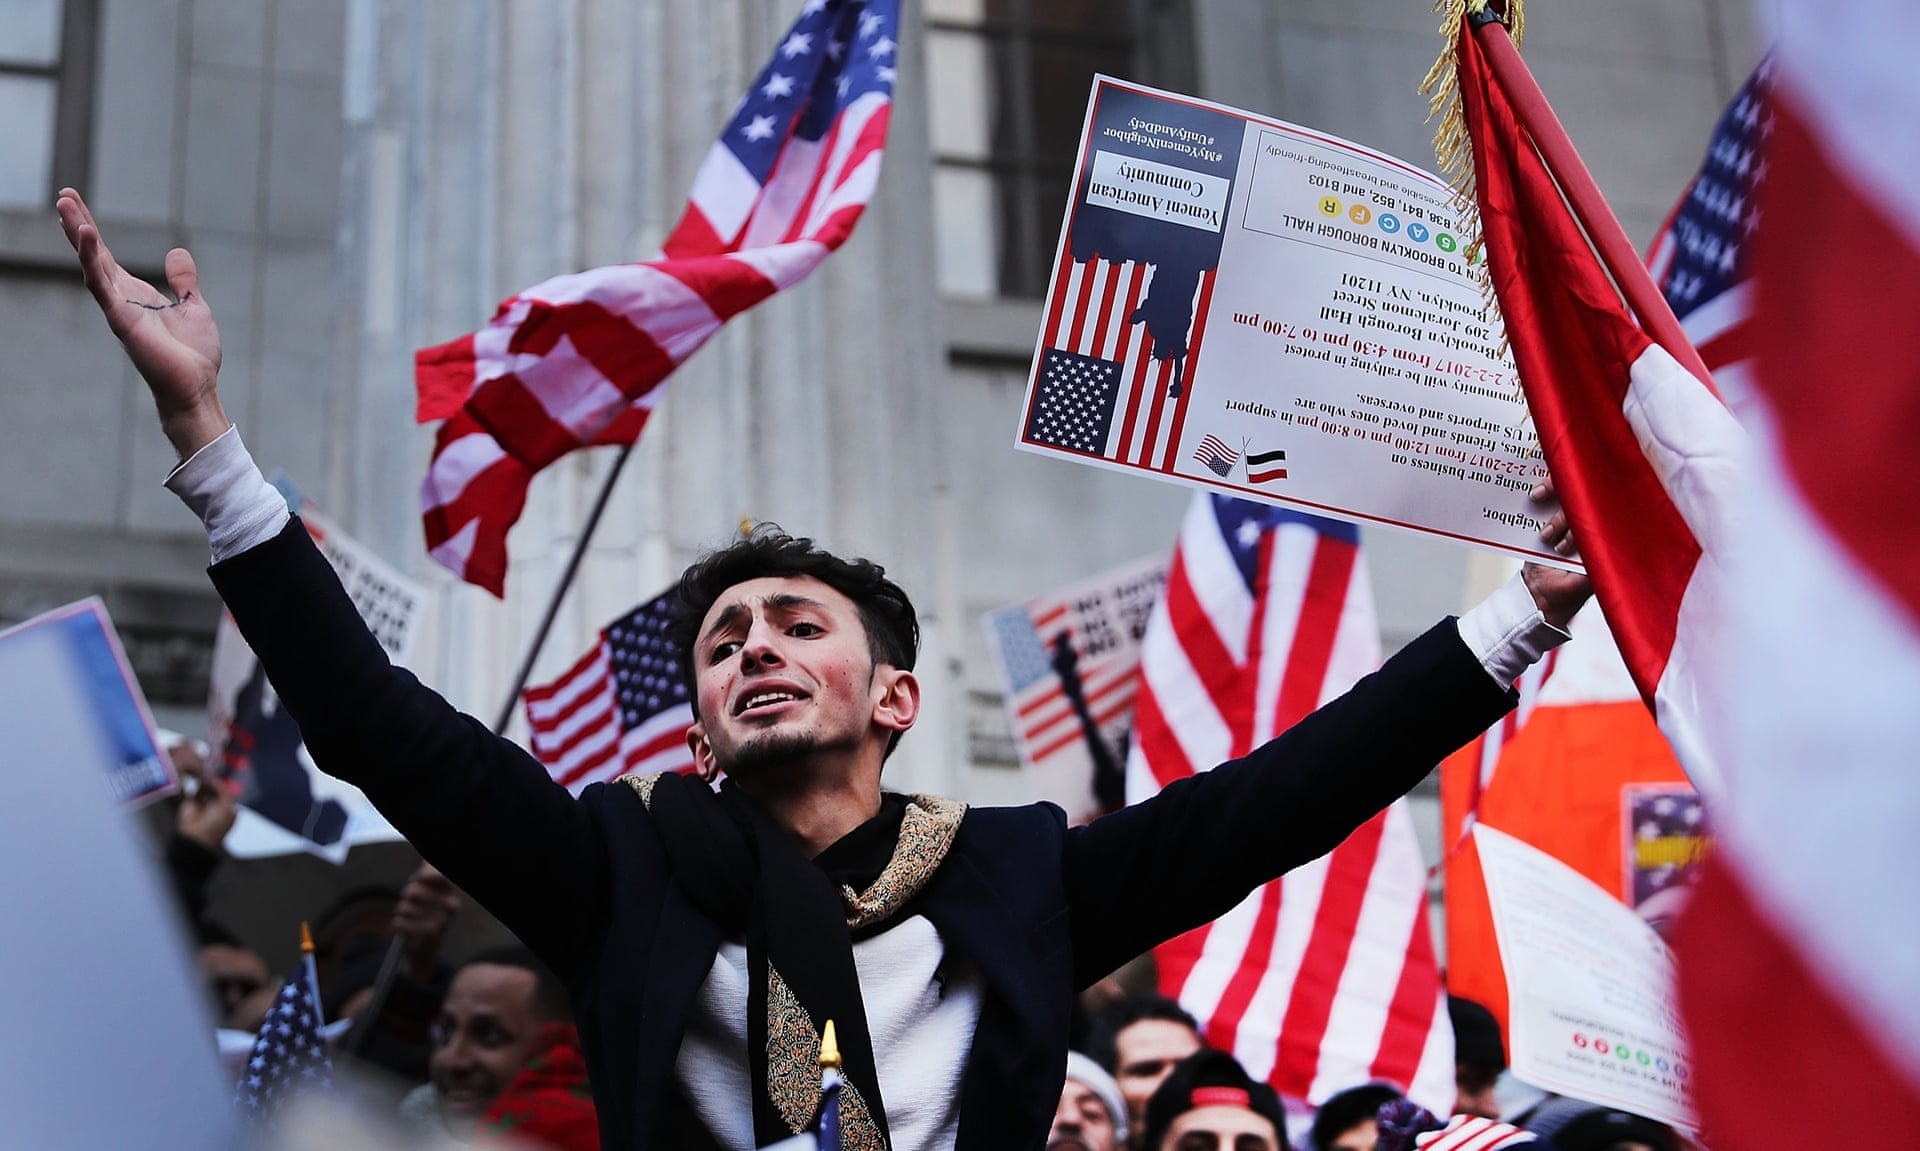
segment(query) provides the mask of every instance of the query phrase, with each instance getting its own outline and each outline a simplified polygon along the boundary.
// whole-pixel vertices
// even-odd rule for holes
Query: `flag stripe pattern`
[[[1745,435],[1707,384],[1694,378],[1632,320],[1491,73],[1470,28],[1463,28],[1457,45],[1461,106],[1472,138],[1476,188],[1491,273],[1531,413],[1596,590],[1631,675],[1690,777],[1705,795],[1717,790],[1717,767],[1702,724],[1699,674],[1722,595],[1721,553]]]
[[[507,560],[506,533],[520,513],[532,475],[565,454],[590,445],[633,443],[658,399],[657,386],[730,318],[803,279],[847,239],[877,185],[890,109],[898,31],[898,0],[807,0],[801,14],[745,95],[697,174],[686,211],[653,262],[604,267],[552,278],[503,302],[486,329],[416,353],[417,419],[442,422],[421,494],[428,553],[465,580],[502,594]]]
[[[1857,1115],[1848,1137],[1866,1143],[1910,1143],[1920,1116],[1920,908],[1901,892],[1920,869],[1920,841],[1911,830],[1920,799],[1914,755],[1920,734],[1920,537],[1911,512],[1919,487],[1908,461],[1920,411],[1913,317],[1920,284],[1920,153],[1912,144],[1920,115],[1920,78],[1903,48],[1920,38],[1920,11],[1890,0],[1778,5],[1774,101],[1754,288],[1757,399],[1755,466],[1740,519],[1722,702],[1735,737],[1724,800],[1712,809],[1719,846],[1695,895],[1678,941],[1681,1001],[1698,1068],[1693,1094],[1715,1146],[1786,1149],[1828,1141],[1814,1115],[1758,1116],[1790,1091],[1821,1091],[1824,1113]],[[1817,1058],[1772,1060],[1763,1049],[1819,1052]],[[1764,1018],[1769,1043],[1753,1044],[1752,1021]]]
[[[1286,1094],[1319,1102],[1338,1090],[1374,1078],[1396,1081],[1429,1110],[1448,1110],[1454,1098],[1452,1042],[1427,917],[1426,878],[1410,814],[1399,803],[1361,828],[1335,851],[1261,888],[1228,914],[1157,949],[1162,987],[1202,1021],[1205,1037]],[[1144,637],[1128,789],[1135,802],[1177,779],[1246,752],[1278,734],[1378,666],[1380,649],[1371,591],[1354,528],[1300,513],[1201,494],[1186,515],[1164,596]]]
[[[1489,1151],[1538,1141],[1533,1133],[1496,1121],[1471,1115],[1455,1115],[1442,1130],[1415,1136],[1414,1145],[1420,1151]]]
[[[665,633],[675,611],[670,593],[652,599],[605,627],[596,646],[553,682],[527,689],[523,695],[534,754],[557,781],[577,795],[592,783],[613,779],[622,774],[689,770],[695,765],[685,736],[694,719],[687,691]]]

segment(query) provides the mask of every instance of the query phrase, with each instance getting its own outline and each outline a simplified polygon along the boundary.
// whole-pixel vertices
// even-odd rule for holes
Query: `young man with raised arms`
[[[909,597],[874,564],[833,557],[804,540],[763,532],[705,558],[682,577],[681,657],[697,706],[690,742],[702,772],[728,778],[717,793],[697,777],[661,776],[593,786],[575,800],[523,751],[387,662],[324,561],[254,464],[219,404],[220,337],[185,250],[165,259],[172,298],[118,268],[78,194],[63,191],[57,208],[92,293],[150,389],[181,462],[166,482],[207,525],[216,586],[304,733],[316,763],[361,787],[422,854],[496,915],[562,977],[572,995],[608,1148],[752,1148],[798,1131],[813,1115],[819,1030],[833,1019],[845,1062],[845,1146],[906,1151],[999,1151],[1042,1147],[1063,1085],[1071,995],[1145,949],[1226,912],[1256,886],[1328,851],[1514,705],[1512,679],[1556,642],[1589,591],[1585,578],[1535,565],[1462,618],[1444,620],[1347,693],[1248,756],[1171,785],[1155,798],[1076,829],[1052,805],[994,809],[881,791],[882,761],[918,717],[917,626]],[[1544,538],[1570,552],[1564,517],[1553,516]]]

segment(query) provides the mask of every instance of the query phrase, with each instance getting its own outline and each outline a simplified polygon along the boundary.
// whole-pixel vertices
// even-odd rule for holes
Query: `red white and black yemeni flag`
[[[1718,396],[1641,329],[1571,211],[1468,21],[1456,41],[1460,106],[1471,139],[1475,189],[1490,272],[1531,413],[1561,501],[1565,505],[1600,602],[1634,681],[1685,769],[1704,795],[1715,791],[1719,768],[1704,716],[1702,676],[1723,596],[1727,517],[1737,483],[1745,436]]]
[[[877,185],[895,75],[899,0],[807,0],[800,16],[745,96],[697,175],[685,213],[653,262],[605,267],[549,279],[503,302],[486,329],[416,353],[417,420],[442,421],[421,496],[428,552],[463,579],[502,595],[507,563],[506,534],[522,510],[532,474],[583,446],[633,443],[658,399],[658,385],[729,319],[804,278],[847,239]]]
[[[1427,918],[1426,875],[1410,814],[1402,800],[1364,825],[1331,853],[1264,886],[1226,916],[1155,949],[1162,989],[1197,1016],[1209,1044],[1232,1054],[1283,1094],[1319,1103],[1338,1090],[1375,1079],[1392,1080],[1429,1111],[1448,1111],[1455,1097],[1452,1036]],[[1379,666],[1380,642],[1370,586],[1354,526],[1248,501],[1197,495],[1184,521],[1165,592],[1144,637],[1127,796],[1138,802],[1173,781],[1243,754],[1273,738]]]

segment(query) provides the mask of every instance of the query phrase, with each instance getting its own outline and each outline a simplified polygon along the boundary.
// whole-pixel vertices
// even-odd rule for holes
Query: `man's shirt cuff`
[[[242,441],[236,426],[229,429],[174,468],[164,483],[200,519],[208,534],[212,562],[216,564],[276,537],[291,519],[284,496],[266,481]]]
[[[1572,638],[1568,632],[1545,621],[1521,575],[1517,572],[1506,584],[1457,620],[1459,635],[1499,686],[1507,689],[1532,665],[1554,648]]]

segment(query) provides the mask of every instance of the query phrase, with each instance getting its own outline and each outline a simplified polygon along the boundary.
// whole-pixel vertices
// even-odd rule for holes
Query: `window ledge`
[[[0,209],[0,269],[24,269],[67,272],[75,269],[75,255],[62,234],[56,215],[50,207],[44,210]],[[171,226],[147,222],[109,221],[102,225],[103,234],[109,237],[113,253],[124,268],[144,278],[158,278],[163,268],[165,253],[182,242],[180,232]]]
[[[947,297],[943,302],[943,320],[949,355],[965,358],[986,359],[1026,364],[1031,360],[1042,317],[1043,302],[1038,300],[997,298],[965,298]]]

